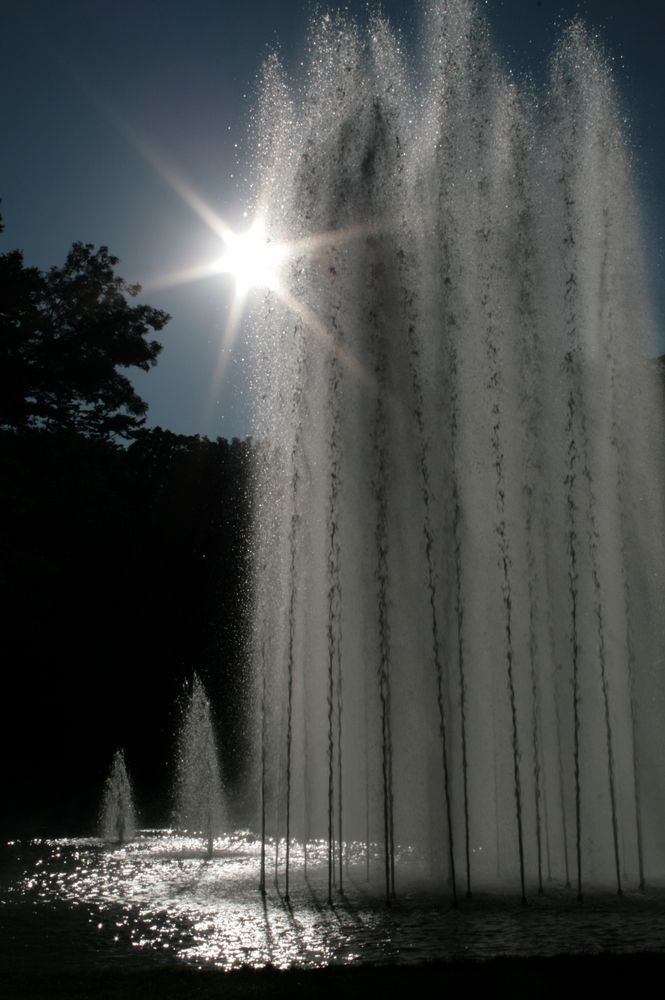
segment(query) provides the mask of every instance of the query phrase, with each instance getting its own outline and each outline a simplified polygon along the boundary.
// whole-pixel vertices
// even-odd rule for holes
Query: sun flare
[[[246,232],[238,234],[230,231],[224,236],[226,251],[218,262],[219,272],[229,274],[234,278],[238,293],[243,295],[253,288],[266,288],[277,290],[279,286],[279,273],[280,265],[285,256],[285,248],[270,242],[266,236],[264,222],[259,217]]]

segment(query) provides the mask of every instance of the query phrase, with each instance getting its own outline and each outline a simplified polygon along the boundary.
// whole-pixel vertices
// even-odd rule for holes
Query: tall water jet
[[[136,817],[131,786],[125,762],[123,749],[118,749],[114,755],[109,773],[105,783],[99,825],[101,837],[107,841],[122,844],[134,837],[136,827]]]
[[[301,88],[289,87],[275,58],[268,63],[258,119],[257,190],[269,237],[289,250],[280,282],[255,309],[255,435],[262,443],[256,474],[254,639],[263,839],[286,840],[276,874],[290,890],[292,841],[322,837],[328,844],[328,895],[332,899],[335,866],[352,840],[364,843],[363,868],[378,852],[387,900],[413,874],[456,894],[477,884],[543,892],[548,880],[621,889],[665,874],[663,743],[663,486],[659,460],[664,399],[649,357],[656,344],[646,257],[629,147],[608,61],[580,23],[569,25],[554,52],[546,91],[519,85],[493,52],[487,24],[473,0],[439,0],[426,5],[420,69],[410,69],[404,44],[378,16],[364,32],[351,21],[326,15],[313,25],[308,68]]]
[[[226,817],[220,766],[210,703],[201,681],[195,673],[192,683],[192,689],[184,711],[177,747],[177,764],[175,788],[175,823],[178,828],[187,830],[205,838],[209,856],[213,853],[215,835],[223,833]]]

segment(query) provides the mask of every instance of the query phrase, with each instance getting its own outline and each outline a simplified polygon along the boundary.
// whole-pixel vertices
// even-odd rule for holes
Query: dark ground
[[[481,991],[488,998],[557,998],[602,992],[618,996],[641,995],[648,989],[660,996],[665,968],[665,955],[600,956],[564,957],[549,959],[498,959],[484,963],[456,963],[413,966],[359,967],[335,967],[318,970],[244,970],[232,972],[202,971],[184,968],[119,974],[112,970],[94,973],[69,971],[58,974],[0,974],[0,996],[5,1000],[127,1000],[135,998],[169,1000],[195,1000],[249,998],[338,998],[401,995],[456,995]]]

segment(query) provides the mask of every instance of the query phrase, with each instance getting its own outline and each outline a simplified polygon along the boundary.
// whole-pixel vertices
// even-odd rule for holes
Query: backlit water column
[[[192,680],[191,691],[184,710],[177,746],[177,766],[174,791],[175,795],[174,821],[178,827],[203,837],[207,844],[207,852],[212,857],[215,837],[225,831],[226,812],[217,744],[209,699],[199,678],[195,673]]]
[[[318,837],[327,843],[328,898],[343,885],[348,844],[363,844],[362,876],[379,879],[388,900],[414,877],[452,893],[496,884],[526,893],[546,890],[548,879],[621,889],[664,874],[663,801],[663,496],[660,454],[663,402],[657,373],[648,360],[655,337],[640,213],[615,87],[604,56],[579,22],[567,27],[553,55],[546,89],[518,85],[493,51],[487,24],[471,0],[426,4],[419,69],[385,20],[374,18],[366,29],[328,14],[312,25],[305,78],[289,86],[275,58],[268,61],[257,123],[256,183],[269,237],[291,248],[279,286],[254,305],[255,436],[257,440],[254,617],[257,771],[263,839],[276,839],[274,880],[288,895],[294,878],[292,845]]]

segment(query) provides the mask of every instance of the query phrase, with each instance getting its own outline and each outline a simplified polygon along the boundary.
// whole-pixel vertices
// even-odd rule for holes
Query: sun
[[[236,233],[230,230],[226,231],[223,237],[227,250],[217,263],[218,270],[222,273],[228,273],[234,278],[238,295],[245,296],[252,288],[266,288],[277,291],[280,284],[280,265],[286,255],[286,249],[282,246],[270,242],[266,235],[264,221],[260,218],[256,218],[248,230],[243,233]]]

